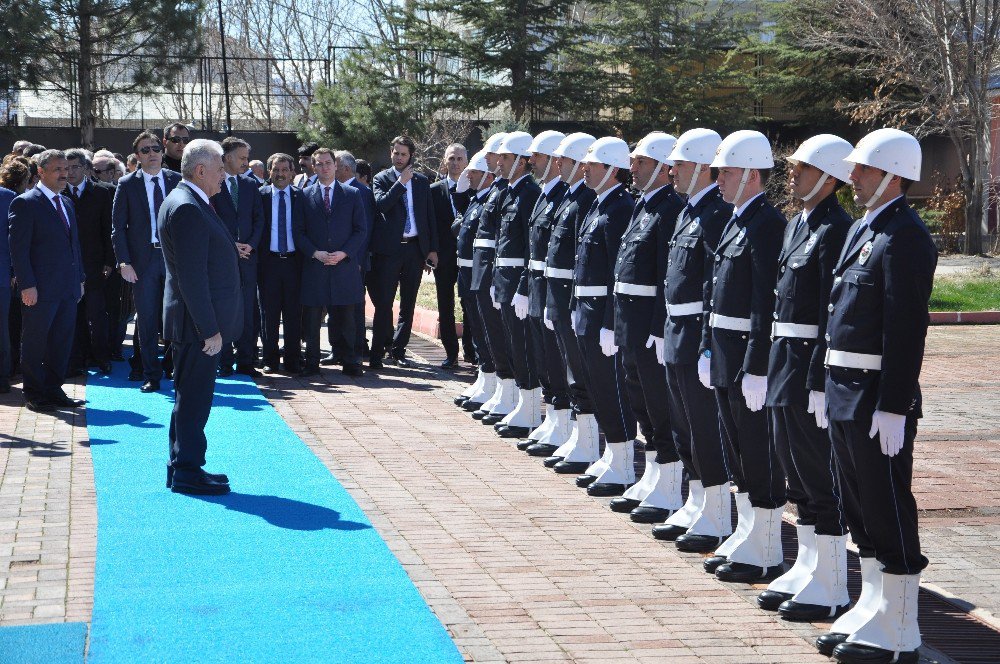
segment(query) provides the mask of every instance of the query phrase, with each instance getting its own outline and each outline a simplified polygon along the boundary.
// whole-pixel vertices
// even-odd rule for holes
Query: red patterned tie
[[[329,213],[331,210],[331,187],[324,187],[325,194],[324,195],[324,200],[326,212]]]
[[[71,229],[70,228],[70,224],[61,203],[60,196],[56,195],[52,199],[61,218],[66,226],[67,230]]]

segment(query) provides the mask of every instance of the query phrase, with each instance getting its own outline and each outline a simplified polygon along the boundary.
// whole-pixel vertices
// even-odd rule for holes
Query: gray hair
[[[12,152],[17,154],[21,154],[25,148],[31,145],[31,141],[22,139],[16,141],[13,145]]]
[[[33,156],[33,158],[39,168],[45,168],[49,162],[58,159],[66,159],[66,153],[61,150],[53,149],[47,149]]]
[[[468,151],[466,147],[461,144],[456,142],[451,144],[446,147],[445,153],[449,152],[447,151],[459,150],[467,155],[468,155]]]
[[[218,142],[207,139],[196,139],[189,142],[183,151],[181,161],[181,170],[182,176],[186,179],[190,179],[194,172],[197,166],[210,163],[215,157],[222,158],[223,154],[223,150]]]
[[[114,154],[114,153],[109,150],[105,149],[100,149],[94,153],[94,158],[104,157],[106,158],[117,159]]]
[[[92,159],[89,155],[89,152],[83,149],[77,148],[66,150],[65,155],[66,160],[78,160],[83,167],[90,168],[92,165]]]
[[[349,169],[352,174],[356,174],[357,163],[356,159],[352,153],[345,150],[335,152],[335,158],[346,167]]]

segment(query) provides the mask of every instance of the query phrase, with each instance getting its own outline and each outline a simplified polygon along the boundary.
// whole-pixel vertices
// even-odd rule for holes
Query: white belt
[[[472,246],[476,247],[495,248],[496,246],[496,241],[491,239],[475,239]]]
[[[459,267],[465,267],[469,268],[473,267],[474,263],[473,259],[468,259],[458,258],[457,263]]]
[[[857,353],[828,349],[826,355],[824,363],[828,366],[833,366],[847,368],[871,370],[881,370],[882,356],[880,355]]]
[[[529,269],[533,271],[544,272],[546,271],[546,265],[545,261],[530,260],[528,264]]]
[[[800,324],[781,322],[773,322],[771,336],[776,337],[814,339],[818,337],[819,330],[818,325]]]
[[[711,313],[709,322],[710,326],[717,328],[735,331],[748,332],[751,330],[751,322],[749,318],[740,318],[721,315]]]
[[[668,303],[666,306],[668,316],[682,316],[699,315],[704,313],[703,302],[699,301],[693,302],[674,304]]]
[[[525,264],[525,260],[522,258],[509,258],[497,257],[494,264],[498,267],[523,267]]]
[[[656,287],[646,285],[634,284],[623,282],[616,282],[614,288],[614,292],[625,295],[640,296],[656,296]]]
[[[546,267],[544,271],[544,276],[548,278],[569,280],[573,278],[573,269],[563,269]]]
[[[575,297],[596,297],[607,296],[608,292],[607,286],[577,286],[574,290]]]

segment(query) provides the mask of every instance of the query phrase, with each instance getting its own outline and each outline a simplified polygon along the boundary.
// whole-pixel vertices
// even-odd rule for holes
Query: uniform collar
[[[547,195],[562,181],[558,178],[553,178],[544,184],[542,188],[542,194]]]
[[[901,195],[887,202],[881,206],[873,210],[866,210],[866,211],[862,218],[863,222],[866,226],[870,226],[873,221],[878,218],[879,214],[880,214],[891,205],[904,197]]]
[[[734,210],[734,214],[739,217],[742,217],[743,213],[749,208],[754,201],[763,196],[763,192],[760,192],[742,204],[739,208]]]
[[[717,189],[717,184],[712,183],[690,197],[686,203],[693,208],[714,189]]]
[[[575,193],[583,183],[583,178],[581,178],[571,185],[569,185],[569,192],[571,193]]]
[[[655,195],[670,185],[664,185],[649,192],[643,194],[642,198],[645,203],[649,203]]]
[[[512,182],[507,186],[511,189],[512,189],[516,188],[524,179],[528,177],[528,174],[526,173],[516,180]]]
[[[602,203],[608,198],[610,194],[621,188],[621,183],[615,183],[611,188],[606,190],[597,196],[597,202],[599,206]]]

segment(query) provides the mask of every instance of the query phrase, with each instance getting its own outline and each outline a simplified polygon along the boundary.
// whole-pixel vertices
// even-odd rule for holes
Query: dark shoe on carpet
[[[757,596],[756,600],[757,606],[763,610],[770,611],[777,611],[780,605],[793,597],[795,594],[768,590],[764,590]]]
[[[85,404],[84,400],[73,399],[63,394],[49,400],[49,403],[57,407],[66,408],[75,408]]]
[[[320,361],[320,365],[325,366],[331,366],[336,365],[341,363],[341,360],[339,356],[331,352],[323,357]]]
[[[294,375],[298,373],[302,370],[302,366],[300,362],[286,362],[284,366],[286,373]]]
[[[189,471],[184,473],[176,472],[172,482],[171,491],[177,493],[181,493],[193,495],[222,495],[230,493],[230,485],[226,482],[215,481],[205,473],[193,473]]]
[[[558,474],[579,474],[585,472],[590,465],[590,462],[569,462],[562,460],[552,466],[553,470]]]
[[[106,361],[98,364],[98,375],[110,375],[112,372],[112,365],[110,361]]]
[[[225,367],[220,367],[218,371],[218,377],[229,377],[233,375],[234,371],[230,365]]]
[[[111,361],[116,362],[121,361],[125,361],[125,359],[120,351],[119,352],[113,353],[111,354],[110,359]]]
[[[55,406],[47,401],[27,401],[25,405],[31,411],[39,413],[47,413],[55,410]]]
[[[362,366],[359,364],[347,364],[343,366],[342,371],[343,374],[350,377],[359,377],[363,376],[364,372]]]
[[[675,539],[675,544],[679,551],[695,553],[709,553],[715,550],[723,542],[725,538],[714,536],[686,533]]]
[[[595,475],[583,474],[574,479],[576,486],[582,488],[586,488],[592,484],[598,478]]]
[[[637,523],[654,524],[663,524],[666,520],[673,512],[668,509],[641,505],[630,511],[630,520]],[[681,530],[677,535],[681,534],[687,530]],[[672,537],[669,541],[673,541]],[[656,536],[654,531],[654,538]]]
[[[628,513],[634,510],[640,505],[641,501],[622,497],[614,498],[610,503],[610,507],[612,511],[619,513]]]
[[[828,606],[799,603],[789,599],[781,604],[777,610],[781,618],[790,622],[813,622],[826,621],[840,616],[850,608],[850,603],[834,608]]]
[[[538,457],[551,457],[558,448],[558,446],[547,443],[535,443],[528,446],[526,450],[529,456]],[[558,457],[558,461],[562,459],[562,457]]]
[[[205,472],[204,476],[208,478],[214,482],[228,484],[230,480],[226,474],[214,474]],[[167,474],[166,487],[171,489],[173,482],[174,468],[168,464],[167,467]]]
[[[140,368],[140,370],[131,370],[128,376],[128,380],[134,382],[141,381],[145,378],[143,372]]]
[[[724,556],[713,556],[706,558],[703,562],[703,568],[706,573],[714,574],[717,568],[723,564],[727,563],[728,559]]]
[[[320,375],[320,371],[319,367],[312,367],[306,366],[296,375],[301,378],[307,377],[318,376]]]
[[[173,380],[173,370],[171,369],[164,369],[164,373],[163,371],[165,381],[166,380]]]
[[[596,497],[606,497],[621,496],[628,487],[624,484],[608,483],[592,483],[587,488],[587,492],[589,496]]]
[[[145,382],[144,382],[140,389],[141,392],[145,393],[158,392],[160,389],[160,381],[150,380]]]
[[[758,566],[730,561],[718,567],[715,571],[715,575],[719,580],[730,583],[758,583],[775,579],[784,572],[784,565],[777,565],[765,568]]]
[[[260,372],[255,368],[251,365],[237,365],[235,373],[248,376],[253,378],[257,378],[261,376]]]
[[[837,663],[844,664],[916,664],[920,658],[917,651],[899,652],[898,656],[892,651],[858,643],[845,642],[835,647],[831,655]]]
[[[453,357],[449,357],[440,364],[440,367],[444,369],[455,369],[459,367],[457,358]]]

